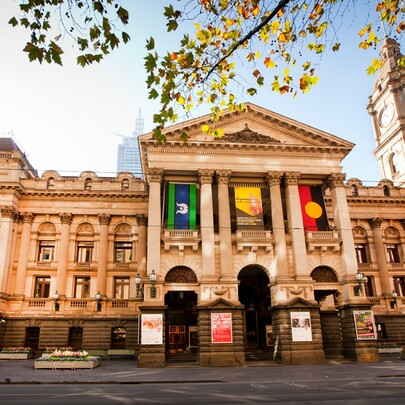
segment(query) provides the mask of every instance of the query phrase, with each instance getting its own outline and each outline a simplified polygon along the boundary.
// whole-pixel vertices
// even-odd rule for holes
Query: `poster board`
[[[291,323],[292,337],[292,341],[296,342],[301,341],[308,341],[306,342],[312,341],[312,329],[311,325],[310,312],[290,312]]]
[[[272,325],[265,325],[266,333],[266,345],[267,347],[274,346],[273,331]]]
[[[232,313],[211,313],[211,339],[212,343],[232,343],[233,339],[232,334]]]
[[[141,314],[141,345],[158,345],[163,344],[163,314]]]
[[[377,331],[374,318],[373,312],[370,310],[365,310],[361,311],[353,311],[354,320],[357,340],[373,340],[377,339]]]

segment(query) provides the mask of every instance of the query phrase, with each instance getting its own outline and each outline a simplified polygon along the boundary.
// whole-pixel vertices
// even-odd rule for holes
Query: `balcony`
[[[264,248],[267,253],[271,252],[273,247],[274,240],[271,231],[261,230],[238,230],[236,233],[235,245],[236,243],[238,253],[242,252],[244,248],[248,248],[252,252],[256,252],[258,248]]]
[[[198,247],[201,240],[200,236],[199,231],[195,230],[172,230],[164,229],[162,236],[162,240],[164,244],[164,248],[167,253],[172,247],[178,248],[180,256],[182,255],[185,247],[191,247],[194,252],[198,251]]]
[[[334,253],[340,251],[340,247],[341,241],[336,231],[318,231],[316,232],[308,232],[304,235],[306,235],[306,241],[307,249],[308,253],[312,252],[316,249],[320,249],[322,251],[326,251],[330,248]]]

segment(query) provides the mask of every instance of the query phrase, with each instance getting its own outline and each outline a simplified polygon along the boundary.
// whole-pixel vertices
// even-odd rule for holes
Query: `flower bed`
[[[397,344],[384,343],[382,344],[377,345],[378,351],[379,353],[384,354],[397,353],[401,353],[403,347]]]
[[[96,367],[100,365],[101,361],[99,356],[93,356],[84,351],[60,350],[56,350],[50,354],[46,354],[35,360],[35,364],[34,365],[35,369],[91,369]]]
[[[33,357],[33,353],[31,348],[27,347],[6,347],[8,348],[3,348],[0,352],[0,359],[10,360],[11,359],[19,359],[17,360],[31,358]]]

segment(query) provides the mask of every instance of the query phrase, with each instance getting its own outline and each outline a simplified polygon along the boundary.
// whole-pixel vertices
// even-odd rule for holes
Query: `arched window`
[[[91,178],[87,178],[85,179],[84,188],[86,190],[91,190],[92,188],[92,180]]]
[[[386,185],[384,185],[383,188],[384,197],[385,195],[386,197],[390,196],[390,190],[388,186]]]
[[[358,190],[357,186],[353,184],[352,186],[351,184],[351,192],[352,196],[358,196]]]
[[[122,181],[121,185],[121,189],[124,190],[128,190],[129,188],[129,180],[126,178],[125,177]]]
[[[47,189],[53,188],[55,184],[55,180],[54,177],[50,177],[47,181]]]

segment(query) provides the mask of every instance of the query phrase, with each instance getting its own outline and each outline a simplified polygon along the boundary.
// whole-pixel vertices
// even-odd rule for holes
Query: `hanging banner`
[[[329,225],[324,202],[322,190],[321,186],[298,186],[300,199],[303,222],[305,232],[321,231],[325,231],[329,229]]]
[[[141,344],[146,345],[159,345],[163,343],[163,314],[141,314]]]
[[[211,331],[212,343],[232,343],[232,317],[231,313],[211,313]]]
[[[168,183],[168,216],[167,229],[173,229],[196,230],[196,184],[184,184]]]
[[[259,187],[234,187],[237,222],[237,226],[239,229],[257,227],[263,228],[263,210],[261,190]]]
[[[294,342],[301,341],[312,341],[312,333],[310,317],[310,312],[291,312],[290,315],[291,319],[292,339]]]
[[[357,340],[372,340],[377,339],[377,333],[373,313],[371,310],[365,310],[363,311],[353,311],[356,333]]]

